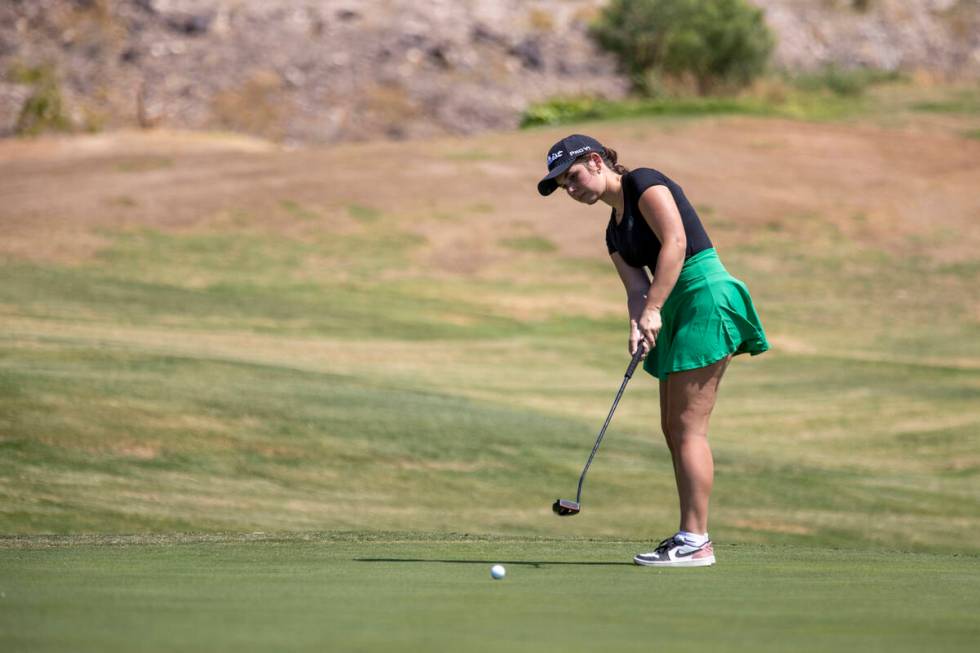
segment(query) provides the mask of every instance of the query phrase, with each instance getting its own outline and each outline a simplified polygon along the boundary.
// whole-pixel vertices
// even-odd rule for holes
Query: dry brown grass
[[[547,33],[552,31],[555,26],[553,17],[549,11],[539,8],[533,8],[528,11],[527,18],[528,25],[534,30]]]
[[[211,107],[213,116],[217,124],[230,130],[256,134],[274,140],[280,140],[284,133],[284,122],[290,111],[288,96],[283,92],[283,83],[279,75],[272,71],[260,70],[255,72],[240,85],[218,93],[212,100]]]
[[[252,139],[165,133],[126,133],[0,142],[0,253],[8,257],[78,262],[94,255],[103,243],[102,230],[136,225],[171,230],[210,224],[234,208],[247,207],[263,216],[259,228],[273,231],[296,227],[296,220],[280,211],[283,197],[305,206],[334,207],[362,204],[394,217],[427,239],[421,262],[454,274],[488,274],[511,255],[493,244],[511,234],[539,235],[553,241],[561,254],[604,259],[601,235],[607,216],[605,209],[578,206],[561,197],[538,198],[533,184],[542,171],[541,154],[567,131],[563,128],[427,142],[348,144],[327,149],[284,150]],[[980,206],[975,180],[980,179],[980,142],[932,131],[740,118],[719,118],[692,122],[604,124],[593,129],[596,136],[616,147],[627,166],[656,166],[679,181],[697,206],[711,209],[706,221],[720,247],[736,245],[764,230],[786,228],[818,239],[830,226],[848,239],[904,254],[926,255],[949,262],[971,259],[980,246],[980,232],[975,228]],[[169,167],[125,168],[119,162],[154,156],[172,159]],[[457,159],[450,153],[464,149],[496,153],[492,158]],[[957,238],[936,239],[940,231],[957,234]],[[332,225],[322,221],[315,228],[329,230]],[[713,220],[731,228],[712,229]]]

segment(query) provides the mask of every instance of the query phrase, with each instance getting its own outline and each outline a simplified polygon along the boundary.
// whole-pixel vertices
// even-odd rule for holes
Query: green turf
[[[336,650],[363,651],[644,651],[678,647],[732,651],[973,651],[980,632],[977,620],[980,566],[976,557],[790,546],[720,545],[718,566],[704,569],[660,570],[633,567],[629,559],[646,543],[572,539],[488,538],[376,534],[313,534],[280,538],[125,538],[69,542],[49,539],[26,548],[0,548],[0,647],[5,651],[309,651]],[[489,566],[503,562],[509,573],[501,582],[489,579]]]
[[[579,472],[626,367],[622,287],[608,261],[570,252],[563,233],[543,235],[526,224],[496,232],[472,251],[488,257],[478,272],[438,266],[443,229],[461,239],[486,220],[508,220],[504,203],[468,200],[454,209],[414,195],[396,208],[365,198],[317,204],[294,190],[268,201],[286,222],[265,228],[258,206],[232,204],[193,230],[146,226],[99,230],[99,250],[75,263],[0,258],[0,590],[0,650],[626,650],[691,647],[713,650],[965,650],[975,641],[980,541],[980,329],[976,258],[931,256],[958,236],[940,221],[901,244],[879,245],[844,235],[832,218],[812,211],[776,215],[750,234],[720,209],[699,207],[726,263],[751,289],[775,348],[761,357],[735,360],[726,376],[710,430],[716,468],[711,528],[722,564],[712,569],[662,573],[621,564],[677,527],[673,474],[660,436],[656,382],[642,373],[632,380],[587,482],[584,514],[560,521],[548,509],[556,496],[572,497]],[[445,166],[500,165],[511,156],[493,147],[456,144],[445,151]],[[109,205],[125,211],[146,201],[112,189]],[[497,584],[486,577],[493,561],[508,564],[510,576]],[[159,167],[123,163],[128,175],[150,174]]]
[[[320,252],[304,240],[231,229],[210,234],[118,233],[97,261],[76,267],[8,262],[0,298],[9,326],[0,336],[0,532],[38,533],[321,529],[325,523],[348,529],[390,528],[557,535],[540,511],[559,494],[570,492],[625,367],[621,315],[547,314],[521,320],[499,308],[514,300],[595,289],[597,295],[616,290],[609,270],[536,247],[534,267],[515,261],[513,277],[462,280],[414,272],[412,278],[347,280],[337,271],[356,264],[350,250],[334,243]],[[976,294],[972,264],[940,265],[859,249],[834,237],[816,248],[776,232],[724,253],[729,266],[750,283],[770,333],[806,342],[813,351],[774,350],[756,359],[736,360],[726,378],[712,429],[717,475],[712,529],[725,541],[899,547],[914,551],[979,550],[976,448],[980,374],[969,362],[980,357],[980,339],[962,298]],[[670,466],[654,428],[659,419],[655,382],[639,374],[627,392],[586,490],[599,516],[576,534],[656,538],[675,525]],[[494,509],[476,516],[465,509],[472,496],[486,497]],[[305,261],[314,254],[334,262],[307,274]],[[892,278],[902,278],[911,300],[892,292]],[[411,264],[404,251],[381,266]],[[901,313],[908,324],[894,330],[890,316]],[[942,543],[929,536],[938,527],[950,536]],[[722,236],[727,228],[723,216],[712,216]],[[775,264],[783,275],[755,272]],[[368,226],[396,238],[388,225]]]

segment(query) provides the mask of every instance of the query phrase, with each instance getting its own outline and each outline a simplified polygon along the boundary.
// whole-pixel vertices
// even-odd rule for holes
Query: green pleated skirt
[[[644,369],[658,379],[664,379],[671,373],[708,366],[732,354],[736,355],[746,353],[757,355],[769,349],[765,333],[746,285],[732,276],[723,265],[713,248],[698,253],[686,261],[676,284],[661,310],[662,327],[653,350],[644,359]]]

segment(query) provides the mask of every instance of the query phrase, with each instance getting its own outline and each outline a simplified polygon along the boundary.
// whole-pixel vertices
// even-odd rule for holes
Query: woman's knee
[[[697,438],[707,438],[707,432],[706,425],[702,424],[700,420],[685,420],[681,418],[675,419],[668,419],[664,430],[670,446],[672,450],[676,449],[686,442],[692,441]]]

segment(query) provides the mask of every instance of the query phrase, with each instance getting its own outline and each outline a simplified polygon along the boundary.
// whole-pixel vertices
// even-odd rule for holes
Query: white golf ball
[[[506,574],[506,570],[504,566],[498,564],[492,566],[490,572],[492,578],[496,580],[503,579]]]

